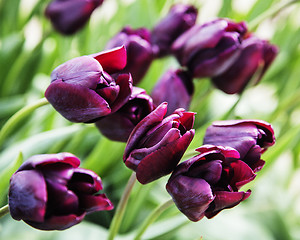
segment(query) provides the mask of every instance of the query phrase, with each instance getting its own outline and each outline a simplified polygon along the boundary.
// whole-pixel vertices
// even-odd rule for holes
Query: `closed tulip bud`
[[[175,39],[190,28],[195,24],[198,12],[196,8],[192,5],[180,4],[175,4],[170,10],[166,17],[157,23],[154,28],[151,35],[151,40],[154,50],[156,57],[162,57],[170,54],[171,46]]]
[[[82,28],[86,23],[95,9],[102,4],[103,0],[54,0],[48,5],[45,11],[45,14],[50,20],[55,29],[62,34],[69,35],[73,34]]]
[[[152,91],[151,96],[153,99],[155,105],[158,105],[163,102],[168,102],[168,107],[167,116],[174,112],[178,108],[190,109],[189,108],[192,96],[194,91],[193,80],[191,76],[188,71],[178,69],[177,71],[172,70],[168,70],[160,79],[154,87]]]
[[[189,145],[194,135],[194,129],[192,129],[194,121],[194,113],[185,111],[184,109],[178,109],[171,115],[165,118],[164,117],[167,111],[167,103],[162,103],[153,111],[142,120],[137,125],[133,130],[129,138],[124,152],[123,159],[127,167],[135,171],[138,181],[144,184],[148,183],[168,174],[172,172],[180,160],[185,151]]]
[[[211,77],[219,75],[229,68],[238,57],[240,53],[242,39],[247,31],[247,28],[244,22],[238,23],[233,22],[227,19],[218,19],[202,25],[196,25],[181,35],[172,45],[172,51],[181,65],[187,67],[192,73],[194,77]]]
[[[127,73],[121,74],[115,74],[124,68],[126,64],[126,52],[123,46],[104,52],[87,56],[83,56],[70,60],[54,69],[51,75],[51,83],[45,92],[45,96],[52,106],[63,116],[67,119],[73,122],[96,122],[99,118],[115,112],[123,106],[128,100],[131,94],[132,88],[132,84],[131,75]]]
[[[137,87],[133,87],[132,93],[127,103],[121,108],[116,112],[105,117],[95,123],[97,127],[103,135],[112,140],[117,141],[126,142],[131,132],[138,123],[145,117],[152,112],[154,108],[152,98],[148,95],[147,95],[145,90]]]
[[[240,154],[240,158],[251,167],[254,172],[258,171],[263,167],[265,162],[261,158],[261,154],[267,150],[267,148],[275,144],[275,140],[274,131],[271,125],[265,121],[259,120],[229,120],[225,121],[215,121],[212,125],[208,127],[205,134],[203,144],[209,144],[218,145],[231,147],[237,150]]]
[[[98,193],[102,188],[102,183],[100,178],[97,174],[90,170],[79,168],[80,160],[75,156],[69,153],[61,153],[57,154],[52,154],[36,155],[31,157],[21,165],[19,169],[14,173],[10,180],[9,197],[9,208],[11,216],[17,220],[22,220],[31,226],[38,229],[45,230],[63,230],[72,226],[82,221],[85,215],[92,212],[106,210],[111,210],[113,206],[109,199],[103,194]]]
[[[205,216],[208,218],[212,218],[224,209],[232,208],[249,197],[252,191],[243,192],[238,190],[243,186],[254,179],[256,175],[249,166],[239,159],[239,154],[234,148],[209,145],[204,145],[196,150],[201,153],[200,154],[178,165],[172,174],[166,186],[168,193],[172,196],[173,200],[180,211],[188,217],[192,221],[199,221]]]
[[[241,53],[239,57],[235,60],[231,67],[221,74],[212,78],[212,81],[216,87],[228,94],[241,93],[255,74],[257,74],[257,77],[254,82],[258,83],[266,71],[277,55],[278,49],[277,47],[264,40],[261,40],[253,36],[244,39],[241,45]]]
[[[127,64],[123,71],[131,73],[134,85],[141,81],[151,64],[153,59],[152,47],[150,43],[150,31],[145,28],[140,28],[135,30],[128,26],[124,28],[109,41],[106,46],[106,49],[110,49],[116,47],[124,45],[126,49],[127,55]]]

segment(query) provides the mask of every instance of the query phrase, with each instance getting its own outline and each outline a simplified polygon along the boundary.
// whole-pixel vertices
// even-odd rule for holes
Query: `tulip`
[[[70,35],[75,33],[83,27],[89,19],[94,10],[102,4],[104,0],[54,0],[48,5],[45,11],[45,15],[49,18],[54,28],[59,32],[66,35]]]
[[[153,99],[155,105],[158,105],[163,102],[168,102],[168,107],[167,116],[174,112],[178,108],[190,109],[189,108],[194,89],[192,78],[189,72],[179,69],[175,71],[173,70],[168,70],[161,78],[154,87],[152,91],[151,96]]]
[[[224,209],[232,208],[249,197],[252,191],[243,192],[238,190],[243,186],[254,179],[256,175],[247,164],[239,159],[239,154],[235,149],[228,147],[224,147],[209,145],[204,145],[196,150],[201,153],[200,154],[178,165],[172,174],[166,186],[168,193],[172,196],[173,200],[180,211],[188,217],[192,221],[199,221],[205,216],[208,218],[212,218]]]
[[[265,161],[261,160],[261,154],[267,150],[267,148],[275,144],[275,140],[274,131],[272,127],[269,123],[261,120],[227,120],[225,121],[216,121],[212,123],[212,125],[207,128],[204,138],[203,144],[209,144],[225,146],[231,147],[237,150],[240,154],[241,159],[250,166],[253,171],[256,172],[260,170],[264,165]]]
[[[261,40],[253,36],[244,39],[241,45],[242,52],[232,65],[231,67],[221,74],[212,78],[212,81],[217,88],[228,94],[241,93],[255,74],[259,74],[255,80],[254,83],[258,83],[268,68],[275,58],[278,52],[277,46],[272,45],[265,40]]]
[[[192,129],[194,121],[194,113],[185,111],[184,109],[178,109],[171,115],[165,118],[164,117],[167,111],[167,103],[162,103],[153,111],[137,124],[130,135],[124,152],[123,159],[127,167],[135,171],[137,179],[140,183],[145,184],[155,180],[172,172],[180,160],[185,151],[189,145],[194,135],[194,129]]]
[[[105,49],[110,49],[116,47],[124,45],[126,49],[127,53],[127,64],[123,71],[131,73],[133,80],[134,85],[141,81],[151,64],[153,59],[152,47],[150,43],[150,31],[145,28],[140,28],[135,30],[128,26],[125,27],[108,42]]]
[[[151,42],[153,46],[156,57],[162,57],[171,53],[170,48],[175,39],[183,33],[189,29],[195,24],[198,12],[196,8],[192,5],[180,4],[175,4],[170,10],[167,16],[161,20],[157,23],[152,31],[151,38]]]
[[[60,153],[58,154],[52,154],[36,155],[31,157],[21,165],[19,169],[13,174],[10,180],[9,197],[9,208],[11,216],[16,220],[22,220],[33,227],[42,230],[63,230],[81,222],[87,213],[105,210],[111,210],[113,206],[109,199],[103,194],[98,193],[102,188],[102,183],[100,178],[97,174],[90,170],[79,168],[80,160],[72,154],[68,153]]]
[[[147,95],[145,90],[137,87],[133,87],[132,93],[127,103],[121,108],[116,112],[105,117],[95,123],[97,127],[103,135],[112,140],[117,141],[126,142],[131,132],[136,125],[154,109],[153,101],[151,97]]]
[[[233,22],[227,19],[218,19],[202,25],[195,25],[176,39],[172,46],[172,51],[181,65],[187,67],[192,73],[194,77],[211,77],[219,75],[229,68],[236,60],[240,53],[242,39],[247,31],[246,25],[244,22],[238,23]]]
[[[115,74],[126,66],[126,52],[123,46],[108,51],[86,56],[78,57],[68,61],[54,69],[51,75],[51,83],[45,92],[45,96],[52,106],[65,118],[73,122],[96,122],[99,118],[115,112],[123,106],[128,100],[131,94],[132,86],[131,75],[127,73]]]

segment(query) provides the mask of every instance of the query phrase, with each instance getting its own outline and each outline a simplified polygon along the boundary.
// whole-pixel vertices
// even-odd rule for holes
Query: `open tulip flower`
[[[237,23],[227,19],[218,19],[201,25],[195,25],[176,39],[172,46],[172,52],[182,66],[186,66],[192,73],[194,77],[212,77],[221,74],[230,67],[239,56],[243,37],[247,31],[245,22]]]
[[[127,55],[127,63],[123,71],[131,73],[134,85],[141,81],[151,64],[153,59],[153,55],[152,48],[150,41],[150,34],[151,34],[149,30],[145,28],[132,29],[130,26],[126,26],[109,41],[106,46],[106,50],[124,45],[126,49]]]
[[[129,136],[134,127],[146,116],[153,111],[154,107],[152,98],[148,95],[147,95],[145,90],[137,87],[133,87],[132,93],[127,103],[121,108],[116,112],[105,117],[104,117],[95,123],[97,127],[103,135],[112,140],[116,141],[127,142]]]
[[[143,184],[145,184],[155,180],[172,172],[178,163],[194,136],[194,131],[193,126],[195,113],[191,112],[187,112],[183,109],[178,109],[171,115],[165,118],[164,117],[167,111],[167,103],[162,103],[153,111],[140,122],[137,125],[133,130],[127,142],[123,157],[126,166],[136,172],[137,180]]]
[[[50,2],[45,11],[45,15],[49,18],[52,24],[57,31],[63,34],[68,35],[72,34],[76,32],[84,26],[89,19],[94,10],[102,4],[104,0],[55,0]]]
[[[121,70],[126,66],[126,51],[124,47],[119,47],[106,51],[91,55],[78,57],[68,61],[57,67],[51,74],[51,83],[45,92],[45,96],[52,106],[63,116],[67,119],[73,122],[96,122],[99,118],[115,112],[123,106],[128,100],[131,94],[132,88],[132,81],[130,73],[117,74]]]
[[[100,178],[97,174],[90,170],[79,168],[80,160],[72,154],[68,153],[61,153],[57,154],[52,154],[36,155],[31,157],[21,165],[11,178],[9,192],[9,208],[11,216],[17,220],[22,220],[33,227],[43,230],[63,230],[72,226],[82,221],[86,213],[105,210],[111,210],[113,206],[109,199],[103,194],[98,193],[102,188],[102,183]]]
[[[180,211],[188,217],[192,221],[199,221],[205,216],[210,219],[224,209],[231,208],[248,198],[252,194],[250,190],[244,192],[238,190],[243,186],[254,179],[256,175],[248,165],[239,159],[239,153],[234,148],[209,145],[204,145],[195,150],[201,153],[200,154],[178,165],[172,174],[166,186],[168,193],[172,196],[173,200]]]
[[[265,162],[261,159],[261,154],[267,150],[267,148],[275,144],[275,140],[274,131],[270,124],[264,121],[260,120],[248,120],[234,120],[216,121],[212,123],[212,125],[207,128],[206,133],[204,137],[203,144],[207,144],[220,145],[226,147],[231,147],[237,150],[240,154],[240,158],[252,168],[256,172],[260,170],[264,165]]]

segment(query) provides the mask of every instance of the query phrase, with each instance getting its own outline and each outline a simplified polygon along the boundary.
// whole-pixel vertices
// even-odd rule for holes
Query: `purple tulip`
[[[175,39],[190,28],[195,24],[198,12],[196,8],[192,5],[180,4],[175,4],[170,10],[167,16],[157,23],[152,32],[151,37],[151,42],[153,46],[156,57],[162,57],[171,53],[170,48]]]
[[[205,145],[195,150],[201,153],[200,154],[178,165],[172,174],[166,186],[168,193],[172,196],[173,200],[180,211],[188,217],[192,221],[199,221],[205,216],[208,218],[212,218],[224,209],[232,208],[250,196],[251,191],[244,192],[238,190],[243,186],[254,179],[256,175],[249,166],[239,159],[239,154],[235,149],[228,147],[224,147],[209,145]]]
[[[63,116],[67,119],[73,122],[96,122],[99,118],[115,112],[123,106],[128,100],[131,94],[132,86],[131,75],[127,73],[121,74],[113,74],[125,68],[126,62],[126,52],[124,46],[107,51],[87,56],[83,56],[70,60],[54,69],[51,75],[51,83],[45,92],[45,96],[52,106]]]
[[[70,227],[82,221],[85,215],[92,212],[106,210],[111,210],[113,206],[109,199],[103,194],[98,193],[102,188],[102,183],[100,178],[97,174],[90,170],[79,168],[80,160],[72,154],[68,153],[61,153],[57,154],[52,154],[36,155],[31,157],[21,165],[19,169],[12,176],[10,180],[9,197],[9,208],[11,216],[16,220],[22,220],[31,226],[38,229],[45,230],[62,230]]]
[[[254,172],[258,171],[263,167],[265,162],[261,158],[261,154],[267,150],[267,148],[275,144],[275,139],[274,132],[272,126],[268,123],[264,121],[260,120],[229,120],[225,121],[217,121],[207,128],[203,143],[208,144],[218,145],[231,147],[237,150],[240,154],[240,158],[252,168]]]
[[[89,19],[94,10],[103,3],[103,0],[53,0],[47,7],[45,11],[45,15],[49,18],[54,28],[59,32],[66,35],[70,35],[74,33],[83,27]]]
[[[132,93],[127,103],[121,108],[116,112],[107,116],[96,122],[97,127],[103,135],[112,140],[117,141],[126,142],[131,132],[136,125],[154,109],[153,101],[151,97],[147,95],[145,90],[137,87],[133,87]]]
[[[251,36],[243,40],[241,47],[242,51],[240,55],[234,62],[231,67],[224,72],[220,75],[212,77],[212,80],[216,87],[228,94],[241,93],[244,89],[256,72],[258,75],[254,82],[258,83],[268,68],[275,58],[278,52],[278,48],[264,40],[261,40],[253,36]]]
[[[150,31],[145,28],[140,28],[135,30],[128,26],[124,28],[107,43],[106,49],[110,49],[116,47],[124,45],[126,49],[127,53],[127,64],[123,71],[131,73],[133,80],[134,86],[143,78],[151,64],[153,59],[152,47],[150,43]]]
[[[141,121],[137,125],[133,130],[128,140],[124,153],[123,159],[127,167],[135,171],[138,181],[144,184],[148,183],[168,174],[171,173],[178,163],[194,136],[194,131],[193,126],[195,113],[191,112],[187,112],[183,109],[178,109],[171,115],[165,118],[164,117],[167,111],[167,103],[162,103],[152,112]]]
[[[240,53],[242,39],[247,31],[247,28],[244,22],[238,23],[233,22],[227,19],[218,19],[202,25],[195,25],[176,39],[172,46],[172,51],[181,65],[187,67],[192,73],[194,77],[211,77],[219,75],[228,69],[237,59]]]
[[[181,108],[188,109],[190,104],[194,89],[192,76],[186,71],[178,69],[177,71],[172,70],[168,70],[161,78],[154,87],[152,91],[151,96],[153,99],[155,105],[158,105],[163,102],[168,102],[168,107],[167,116],[174,112],[177,108]]]

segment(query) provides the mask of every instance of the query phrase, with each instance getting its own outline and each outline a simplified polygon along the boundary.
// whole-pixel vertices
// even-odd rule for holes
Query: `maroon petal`
[[[94,91],[83,87],[79,85],[69,84],[58,80],[50,84],[45,93],[45,96],[52,106],[63,116],[67,119],[73,122],[89,122],[100,117],[107,115],[111,112],[111,110],[107,102]]]
[[[233,175],[231,179],[230,184],[233,188],[236,191],[242,187],[244,185],[252,181],[257,176],[247,164],[240,160],[238,160],[230,163],[230,166],[233,170]]]
[[[150,154],[143,159],[142,160],[137,167],[136,174],[138,181],[144,184],[148,183],[168,174],[172,172],[175,168],[187,148],[192,140],[194,135],[194,130],[189,130],[191,131],[186,132],[182,137],[162,147],[156,151]]]
[[[38,222],[43,222],[46,210],[47,195],[47,191],[46,184],[44,180],[43,176],[39,171],[33,170],[28,170],[15,173],[11,178],[10,182],[9,195],[9,207],[10,213],[13,218],[17,220],[28,220]]]
[[[239,159],[240,157],[240,156],[239,152],[235,149],[231,147],[218,146],[214,145],[205,144],[195,150],[199,152],[202,154],[209,154],[214,152],[217,153],[221,153],[226,158],[230,158]]]
[[[231,208],[237,205],[242,201],[246,199],[250,196],[251,192],[249,189],[247,192],[235,192],[219,191],[215,192],[215,198],[212,204],[209,209],[204,213],[207,218],[211,218],[218,214],[220,211],[224,209]]]
[[[114,207],[110,200],[107,198],[105,194],[98,194],[96,195],[81,195],[80,198],[80,203],[82,208],[88,213],[95,212],[95,211],[112,210]]]
[[[73,226],[81,222],[85,216],[85,213],[78,215],[73,214],[62,216],[52,216],[48,218],[43,222],[25,221],[26,223],[35,228],[42,230],[64,230]]]
[[[126,66],[127,60],[126,50],[124,46],[120,46],[122,47],[117,47],[100,53],[91,55],[93,57],[100,63],[103,68],[105,72],[112,73],[114,73],[121,70]]]
[[[150,128],[154,125],[162,121],[167,111],[167,103],[162,103],[153,111],[149,114],[142,120],[138,123],[131,133],[127,142],[123,157],[123,159],[125,162],[130,153],[136,146],[139,141]]]
[[[214,199],[210,186],[205,180],[201,179],[187,177],[187,176],[180,175],[170,180],[169,180],[166,186],[168,193],[172,196],[173,200],[180,211],[184,213],[191,221],[198,221],[204,217],[205,212],[208,208],[210,204]]]
[[[80,160],[74,155],[70,153],[64,152],[63,153],[53,154],[45,154],[35,155],[31,157],[22,164],[18,170],[18,171],[25,170],[33,169],[39,166],[42,166],[50,164],[60,163],[64,163],[70,165],[72,166],[70,167],[77,168],[80,164]]]

